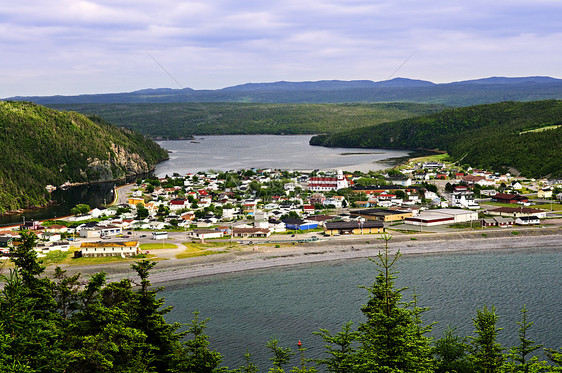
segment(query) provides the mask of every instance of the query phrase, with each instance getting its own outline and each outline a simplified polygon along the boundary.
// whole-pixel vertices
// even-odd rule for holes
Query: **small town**
[[[453,165],[439,160],[443,157],[436,156],[413,160],[385,172],[349,173],[339,170],[330,172],[257,169],[222,172],[210,172],[145,179],[116,189],[115,201],[106,207],[90,209],[88,205],[79,205],[73,209],[74,215],[58,220],[24,222],[19,226],[0,232],[0,249],[6,259],[11,247],[18,242],[18,231],[33,230],[39,239],[36,249],[40,257],[59,250],[75,258],[110,256],[125,258],[152,255],[161,248],[175,248],[174,253],[184,257],[221,253],[224,247],[236,245],[245,250],[259,250],[267,245],[277,247],[323,240],[344,240],[359,236],[385,233],[408,235],[473,230],[488,231],[492,229],[521,228],[553,226],[560,224],[562,209],[562,180],[530,179]]]

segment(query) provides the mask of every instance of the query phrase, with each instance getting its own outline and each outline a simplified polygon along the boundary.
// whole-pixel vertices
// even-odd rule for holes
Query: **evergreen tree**
[[[220,367],[222,359],[221,354],[209,348],[208,336],[204,332],[208,319],[200,321],[198,316],[198,312],[196,311],[193,319],[187,331],[193,337],[185,342],[185,347],[180,354],[181,361],[176,368],[170,370],[171,372],[184,373],[182,372],[199,373],[216,373],[227,372],[226,368]]]
[[[436,341],[434,351],[437,361],[436,373],[454,372],[461,373],[470,373],[474,371],[474,369],[468,357],[469,346],[464,338],[460,338],[455,332],[455,328],[449,325],[445,331],[443,337]]]
[[[355,371],[362,372],[394,372],[401,371],[432,372],[435,364],[430,345],[430,339],[424,335],[430,328],[421,326],[418,315],[425,309],[419,309],[416,304],[413,310],[410,306],[413,304],[401,302],[402,292],[406,289],[398,289],[394,287],[395,272],[393,267],[400,256],[399,252],[390,258],[388,246],[390,235],[386,235],[382,237],[385,241],[384,251],[379,253],[373,261],[379,266],[379,272],[373,285],[365,288],[368,290],[370,299],[361,309],[368,320],[359,326],[359,339],[360,345],[358,351]]]
[[[522,320],[517,322],[519,326],[519,331],[518,335],[520,344],[518,346],[512,347],[507,355],[509,361],[505,363],[503,370],[510,372],[518,372],[531,373],[544,371],[545,366],[545,362],[540,362],[537,356],[528,356],[543,346],[537,344],[528,338],[528,330],[534,323],[527,321],[527,310],[525,305],[521,311]]]
[[[471,358],[477,372],[488,373],[494,373],[499,371],[499,368],[502,364],[504,359],[502,353],[502,347],[497,341],[498,332],[502,329],[497,327],[497,323],[498,317],[494,306],[489,310],[485,305],[481,310],[477,309],[477,316],[473,320],[476,336],[471,338],[472,351]]]
[[[317,360],[317,363],[326,366],[329,372],[338,373],[343,373],[352,372],[354,364],[355,350],[354,344],[357,340],[358,335],[357,331],[352,331],[351,327],[353,323],[350,321],[342,326],[342,330],[334,335],[333,335],[326,329],[322,329],[318,332],[314,332],[314,334],[321,336],[325,343],[329,343],[325,347],[329,357]]]
[[[271,373],[283,373],[284,371],[282,367],[290,362],[290,359],[294,354],[290,348],[286,348],[279,346],[279,341],[275,338],[267,342],[266,347],[270,349],[273,352],[274,356],[270,359],[273,363],[273,367],[268,371]]]

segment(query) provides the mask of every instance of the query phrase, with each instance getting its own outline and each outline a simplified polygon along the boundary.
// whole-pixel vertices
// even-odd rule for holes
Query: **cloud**
[[[256,1],[213,0],[201,1],[162,0],[157,2],[142,0],[47,0],[41,2],[22,0],[0,10],[0,97],[33,94],[69,94],[130,90],[175,85],[148,56],[149,52],[185,85],[195,88],[218,88],[239,83],[282,80],[353,79],[385,79],[413,53],[413,57],[399,70],[398,75],[440,82],[497,75],[558,75],[562,57],[556,52],[562,41],[562,22],[557,15],[562,13],[562,2],[541,0],[530,3],[522,0],[473,1],[417,0],[286,0]]]

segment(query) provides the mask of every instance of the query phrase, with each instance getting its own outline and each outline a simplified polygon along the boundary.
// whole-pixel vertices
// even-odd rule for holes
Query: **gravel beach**
[[[379,235],[366,235],[356,239],[323,241],[278,248],[267,247],[256,250],[254,246],[250,248],[226,253],[187,259],[174,259],[160,260],[151,273],[151,282],[156,285],[162,285],[168,282],[190,278],[219,274],[327,261],[373,257],[385,244]],[[518,252],[524,250],[562,250],[562,230],[558,227],[552,228],[518,230],[515,235],[512,230],[474,231],[439,234],[396,235],[388,242],[391,253],[400,250],[402,255],[434,255],[450,253],[479,253],[500,250]],[[79,272],[86,275],[101,271],[108,272],[108,280],[117,280],[124,277],[135,279],[134,271],[130,267],[130,262],[100,266],[70,266],[66,268],[70,273]]]

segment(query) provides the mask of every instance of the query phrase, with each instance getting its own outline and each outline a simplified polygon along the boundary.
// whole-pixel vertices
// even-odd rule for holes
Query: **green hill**
[[[145,104],[84,104],[50,105],[57,110],[71,110],[86,114],[96,114],[117,125],[132,129],[151,137],[168,139],[187,138],[194,135],[270,134],[306,134],[329,133],[437,112],[446,108],[440,105],[401,103],[359,104],[266,104],[224,103],[179,103],[159,104],[147,103]]]
[[[562,126],[562,100],[523,102],[505,102],[446,110],[435,114],[342,132],[337,134],[316,136],[311,139],[311,145],[354,147],[363,148],[421,148],[445,150],[456,160],[472,166],[502,171],[515,170],[528,177],[562,176]],[[542,132],[529,130],[548,128]]]
[[[111,180],[130,175],[147,172],[153,168],[157,162],[167,158],[167,153],[154,142],[132,131],[116,127],[97,117],[88,118],[80,114],[72,112],[60,112],[28,102],[9,102],[0,101],[0,213],[12,210],[47,204],[49,197],[44,186],[49,184],[58,185],[68,181],[72,183]]]

